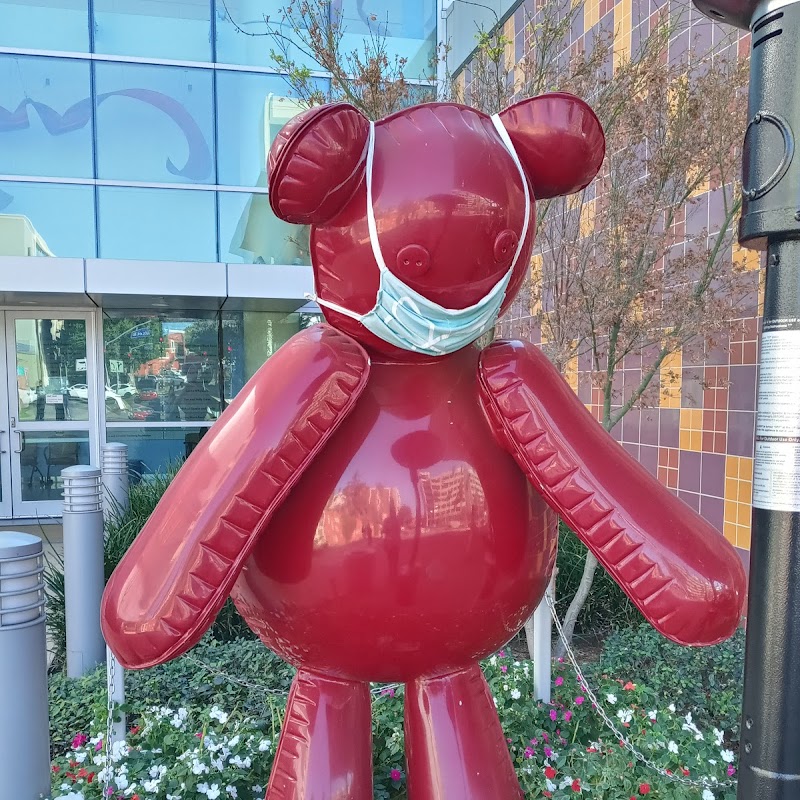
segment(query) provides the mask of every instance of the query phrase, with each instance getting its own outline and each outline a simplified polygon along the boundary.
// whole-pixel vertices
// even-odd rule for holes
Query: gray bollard
[[[45,601],[43,575],[43,546],[39,537],[20,532],[0,532],[0,800],[36,800],[50,793],[49,726],[47,674],[47,652],[45,626]]]
[[[111,442],[102,446],[103,509],[104,519],[107,520],[127,511],[129,507],[128,446],[122,443]]]
[[[61,473],[64,486],[63,523],[65,601],[66,611],[67,675],[72,678],[79,677],[105,661],[106,648],[100,626],[100,605],[105,582],[104,578],[103,517],[101,497],[101,471],[91,466],[78,465],[66,468]]]

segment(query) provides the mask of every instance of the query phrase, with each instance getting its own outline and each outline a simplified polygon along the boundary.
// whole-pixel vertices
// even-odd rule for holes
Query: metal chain
[[[712,789],[722,789],[737,785],[736,780],[716,781],[702,778],[696,779],[678,775],[659,766],[634,746],[624,734],[620,732],[616,724],[606,711],[589,685],[578,663],[573,650],[564,634],[552,597],[546,592],[545,597],[552,616],[560,639],[564,647],[582,690],[586,693],[597,712],[605,724],[617,738],[620,744],[633,755],[635,759],[668,780],[690,786]]]
[[[115,680],[115,667],[116,659],[110,656],[107,672],[107,714],[105,738],[104,744],[105,756],[105,764],[103,786],[103,796],[108,797],[110,793],[110,787],[112,779],[112,745],[115,705],[114,696]]]
[[[236,677],[218,669],[203,661],[187,653],[184,657],[185,658],[209,673],[225,679],[230,682],[258,692],[283,696],[288,696],[288,690],[279,690],[267,688],[266,686],[252,683]],[[371,693],[378,695],[384,692],[388,689],[395,689],[402,685],[398,683],[392,684],[382,684],[371,689]]]

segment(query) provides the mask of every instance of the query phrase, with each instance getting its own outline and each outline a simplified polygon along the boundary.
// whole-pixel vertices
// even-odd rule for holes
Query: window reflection
[[[206,61],[211,59],[210,36],[210,0],[145,0],[94,0],[95,36],[94,47],[96,52],[103,53],[178,60]]]
[[[214,156],[214,136],[211,70],[122,63],[96,63],[96,107],[98,148],[97,159],[98,178],[178,183],[215,183]]]
[[[0,182],[0,256],[83,257],[93,257],[95,253],[94,200],[94,189],[89,186],[11,182]]]
[[[15,339],[17,394],[17,414],[19,421],[40,421],[89,420],[88,407],[86,325],[83,319],[40,319],[15,319]]]
[[[0,0],[0,46],[48,50],[62,50],[76,52],[86,52],[89,48],[88,0]]]
[[[435,54],[436,0],[413,0],[409,2],[397,2],[393,0],[333,0],[332,11],[340,19],[343,32],[342,47],[344,52],[363,51],[363,40],[372,36],[385,37],[387,53],[392,59],[395,55],[408,60],[403,70],[408,78],[420,78],[428,76],[432,72],[431,61]]]
[[[152,475],[165,472],[175,463],[187,457],[192,452],[208,429],[208,427],[159,427],[155,425],[144,428],[124,428],[110,426],[107,431],[107,441],[125,443],[128,448],[129,473],[132,483],[137,483]]]
[[[249,194],[237,192],[219,192],[220,257],[222,262],[237,263],[310,265],[309,241],[310,227],[290,224],[279,219],[273,214],[266,194]]]
[[[90,463],[89,433],[78,431],[37,431],[25,431],[21,436],[22,449],[20,456],[21,496],[22,502],[59,500],[63,499],[63,484],[61,473],[66,467]]]
[[[216,60],[220,63],[275,67],[270,51],[275,48],[272,40],[264,34],[271,28],[291,38],[295,36],[290,26],[282,24],[283,10],[288,4],[286,0],[215,0],[216,8],[216,29],[217,45]],[[298,48],[290,45],[289,56],[300,66],[306,66],[312,69],[319,69],[318,65]]]
[[[88,61],[4,55],[0,55],[0,173],[15,175],[93,177],[90,70]]]
[[[98,192],[99,242],[99,254],[101,258],[215,262],[217,258],[214,192],[171,189],[148,189],[117,187],[99,187]]]
[[[134,421],[142,423],[173,422],[211,422],[219,416],[223,395],[220,374],[218,318],[215,314],[206,318],[163,318],[143,316],[112,317],[104,321],[104,352],[106,383],[114,397],[122,401],[109,403],[109,392],[106,401],[106,418],[109,423]]]
[[[266,186],[265,168],[270,145],[284,124],[306,108],[299,100],[290,96],[290,87],[282,76],[242,72],[220,71],[217,75],[218,128],[219,152],[219,182],[223,184],[246,186]],[[328,80],[317,81],[324,92],[327,87]]]

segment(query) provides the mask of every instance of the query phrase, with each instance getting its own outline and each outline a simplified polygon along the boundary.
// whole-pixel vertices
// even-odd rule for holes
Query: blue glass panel
[[[212,70],[122,63],[96,63],[97,164],[98,178],[157,182],[202,183],[215,183]]]
[[[38,0],[34,3],[30,0],[0,0],[0,46],[47,50],[60,50],[74,52],[88,52],[89,43],[88,0]]]
[[[26,256],[95,257],[95,245],[94,189],[89,186],[37,183],[0,182],[0,256]]]
[[[341,47],[344,53],[355,51],[363,52],[364,40],[373,37],[385,38],[385,48],[391,59],[396,55],[407,60],[404,70],[407,79],[428,78],[432,73],[431,60],[435,56],[436,36],[436,0],[354,0],[333,0],[332,11],[339,19],[343,32]]]
[[[0,174],[64,177],[93,177],[92,150],[90,67],[88,62],[76,60],[0,55]]]
[[[291,39],[295,36],[291,26],[283,23],[283,9],[289,5],[286,0],[216,0],[216,62],[221,63],[271,67],[275,66],[270,54],[271,50],[279,50],[278,44],[272,36],[267,35],[270,30],[275,31]],[[298,64],[314,69],[320,68],[297,47],[289,45],[288,56]]]
[[[211,61],[211,46],[210,1],[204,0],[94,0],[95,34],[94,49],[97,53],[125,55],[176,60]]]
[[[290,224],[276,218],[270,209],[268,195],[234,192],[219,192],[220,260],[229,263],[247,263],[309,265],[309,227]]]
[[[306,108],[291,95],[291,90],[285,79],[279,76],[243,72],[221,71],[217,75],[217,103],[218,171],[220,184],[247,186],[266,186],[266,161],[269,148],[278,132],[288,120]],[[327,89],[328,81],[321,79],[316,82],[323,92]]]
[[[215,192],[172,189],[150,189],[115,187],[99,187],[99,254],[101,258],[155,260],[194,261],[212,262],[216,260]]]
[[[148,427],[144,428],[120,427],[109,425],[107,429],[107,442],[124,442],[128,447],[128,454],[131,483],[138,483],[143,480],[148,480],[147,476],[162,473],[179,461],[187,457],[208,429],[208,427]]]

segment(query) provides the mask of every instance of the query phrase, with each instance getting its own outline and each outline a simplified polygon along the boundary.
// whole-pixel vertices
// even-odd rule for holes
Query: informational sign
[[[109,359],[109,372],[119,373],[124,371],[123,362],[122,360]]]
[[[135,339],[146,338],[150,336],[149,328],[145,328],[134,329],[130,334],[130,338]]]
[[[75,370],[78,372],[87,372],[87,361],[86,357],[81,359],[76,359],[75,366]]]
[[[753,491],[753,506],[764,509],[792,512],[800,510],[800,368],[800,319],[767,321],[762,337],[757,415]]]
[[[46,404],[51,405],[61,405],[63,402],[63,394],[46,394]]]

